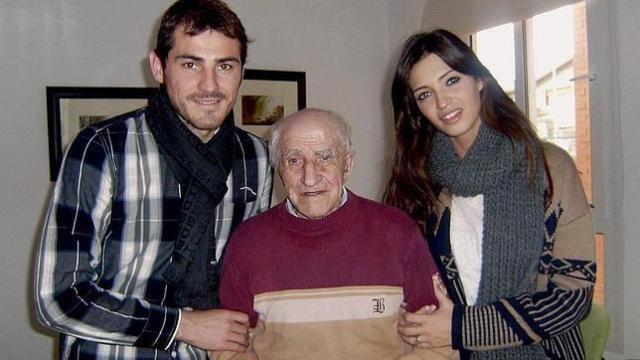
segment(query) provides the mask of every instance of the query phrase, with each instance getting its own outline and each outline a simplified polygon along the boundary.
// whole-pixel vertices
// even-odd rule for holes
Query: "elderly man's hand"
[[[217,310],[195,311],[182,311],[182,316],[176,339],[206,350],[227,350],[239,352],[245,351],[248,345],[249,325],[249,319],[247,315],[243,313],[226,310]]]
[[[451,345],[451,326],[453,311],[453,303],[448,297],[446,291],[439,276],[435,275],[433,278],[434,291],[440,306],[436,309],[433,305],[428,305],[420,309],[414,313],[407,312],[403,314],[398,326],[398,330],[404,341],[412,345],[422,348],[433,348]]]

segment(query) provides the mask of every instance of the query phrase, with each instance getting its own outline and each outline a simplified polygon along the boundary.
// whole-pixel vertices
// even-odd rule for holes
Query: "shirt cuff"
[[[167,349],[171,344],[175,338],[181,316],[179,309],[155,305],[152,305],[149,311],[146,323],[142,332],[135,344],[136,346],[163,349]]]
[[[180,309],[178,309],[178,316],[177,325],[176,323],[175,329],[171,337],[169,342],[164,350],[168,350],[174,342],[177,335],[178,331],[180,327],[182,316],[182,310]]]

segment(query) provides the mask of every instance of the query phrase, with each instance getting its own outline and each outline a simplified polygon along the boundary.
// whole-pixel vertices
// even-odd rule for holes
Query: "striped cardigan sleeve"
[[[36,314],[40,323],[54,330],[91,341],[107,343],[160,348],[167,348],[170,344],[179,320],[179,310],[152,304],[139,298],[128,297],[123,294],[98,286],[103,238],[109,233],[110,209],[114,187],[113,156],[108,138],[90,127],[82,131],[70,146],[64,161],[56,184],[46,220],[37,259],[35,300]]]
[[[551,205],[547,211],[545,223],[546,233],[543,251],[540,258],[538,278],[538,291],[533,293],[525,293],[512,298],[505,298],[486,306],[475,306],[455,305],[452,323],[452,344],[455,349],[477,350],[487,350],[511,347],[536,343],[559,336],[574,328],[589,313],[595,279],[594,242],[589,204],[587,202],[573,161],[564,151],[548,145],[545,149],[554,186],[554,194]]]

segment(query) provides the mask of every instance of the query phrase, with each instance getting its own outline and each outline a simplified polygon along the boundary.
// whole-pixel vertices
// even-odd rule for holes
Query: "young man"
[[[243,223],[234,234],[226,255],[220,289],[221,307],[248,313],[252,329],[250,350],[242,353],[222,352],[215,359],[359,359],[366,360],[455,358],[458,354],[449,347],[434,349],[419,349],[405,343],[396,330],[404,302],[408,311],[415,311],[422,307],[438,304],[432,281],[437,270],[417,226],[409,217],[397,209],[362,198],[346,189],[345,181],[352,168],[354,155],[348,125],[337,114],[324,110],[306,109],[279,121],[274,127],[270,144],[272,165],[276,167],[285,187],[287,198],[283,203]]]
[[[248,317],[241,313],[218,309],[219,262],[229,235],[241,221],[268,208],[272,184],[272,171],[268,163],[266,146],[262,140],[235,127],[232,112],[242,78],[247,51],[247,38],[240,20],[223,2],[216,0],[180,0],[170,7],[163,16],[158,35],[156,48],[150,55],[151,69],[161,88],[147,107],[83,129],[69,147],[53,195],[37,260],[36,289],[36,312],[41,324],[60,332],[60,358],[107,359],[206,359],[206,350],[243,351],[247,346]]]

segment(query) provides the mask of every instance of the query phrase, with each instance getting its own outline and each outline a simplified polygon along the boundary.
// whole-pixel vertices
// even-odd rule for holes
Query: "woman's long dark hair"
[[[533,181],[538,166],[547,167],[540,141],[529,120],[508,95],[506,95],[490,72],[484,67],[470,48],[456,36],[447,30],[440,29],[430,32],[413,35],[405,43],[398,63],[392,86],[392,100],[397,144],[391,178],[385,192],[384,201],[405,211],[420,224],[424,226],[429,216],[435,213],[435,206],[437,199],[437,191],[430,179],[427,163],[431,153],[434,135],[437,130],[418,108],[409,84],[410,73],[414,66],[428,55],[435,54],[445,62],[451,69],[482,81],[480,116],[486,125],[500,132],[512,140],[521,142],[525,145],[527,152],[529,180]],[[547,171],[548,191],[551,191],[551,182]],[[537,164],[541,159],[543,164]]]

